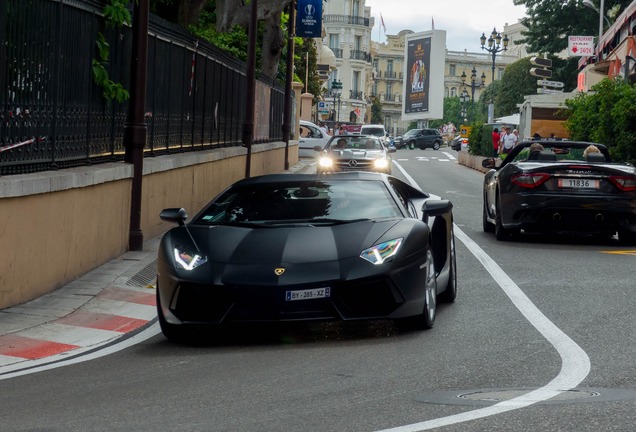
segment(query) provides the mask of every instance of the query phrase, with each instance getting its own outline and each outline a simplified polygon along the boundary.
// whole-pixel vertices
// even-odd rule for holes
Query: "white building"
[[[325,101],[332,106],[336,113],[335,121],[344,122],[363,123],[371,104],[367,93],[368,81],[372,80],[371,51],[371,32],[375,21],[371,16],[371,8],[364,5],[366,0],[331,0],[323,4],[323,29],[324,35],[323,44],[329,47],[336,56],[336,69],[331,72],[330,77],[324,84],[327,90]],[[342,92],[338,101],[330,90],[335,79],[342,83]]]

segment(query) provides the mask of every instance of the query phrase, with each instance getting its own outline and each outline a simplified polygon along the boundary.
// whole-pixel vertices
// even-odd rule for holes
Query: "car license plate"
[[[286,301],[308,300],[311,299],[325,298],[330,297],[330,287],[324,287],[326,288],[321,288],[301,290],[286,291]]]
[[[589,189],[599,189],[599,180],[585,179],[558,179],[558,187],[561,188]]]

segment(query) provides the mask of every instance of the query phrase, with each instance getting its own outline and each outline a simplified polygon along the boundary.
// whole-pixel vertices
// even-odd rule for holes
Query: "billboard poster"
[[[429,81],[431,45],[431,36],[426,38],[410,40],[406,46],[407,52],[407,77],[405,107],[405,113],[412,113],[427,112],[429,107]]]
[[[296,36],[304,38],[322,38],[322,0],[299,0],[297,4],[296,29]]]
[[[403,97],[401,118],[403,121],[439,119],[443,118],[444,80],[444,72],[446,56],[446,32],[442,30],[432,30],[423,32],[410,34],[405,36],[403,72],[404,79],[403,84]]]

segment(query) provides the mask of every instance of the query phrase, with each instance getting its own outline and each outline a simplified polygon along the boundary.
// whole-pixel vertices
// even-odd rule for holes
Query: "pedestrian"
[[[501,136],[500,136],[498,128],[494,128],[492,134],[493,153],[493,157],[497,157],[498,154],[499,144]]]
[[[510,127],[506,127],[505,130],[505,135],[503,139],[503,148],[500,153],[507,154],[514,148],[517,143],[517,136],[512,132]]]
[[[504,141],[506,133],[506,128],[505,126],[501,128],[500,135],[498,150],[498,154],[502,154],[503,153],[504,145]]]

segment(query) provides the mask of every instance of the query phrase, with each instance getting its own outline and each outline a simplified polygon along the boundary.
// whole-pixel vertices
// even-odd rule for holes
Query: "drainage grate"
[[[155,285],[157,269],[157,260],[155,260],[149,264],[137,273],[126,282],[126,285],[131,286],[144,288]]]

